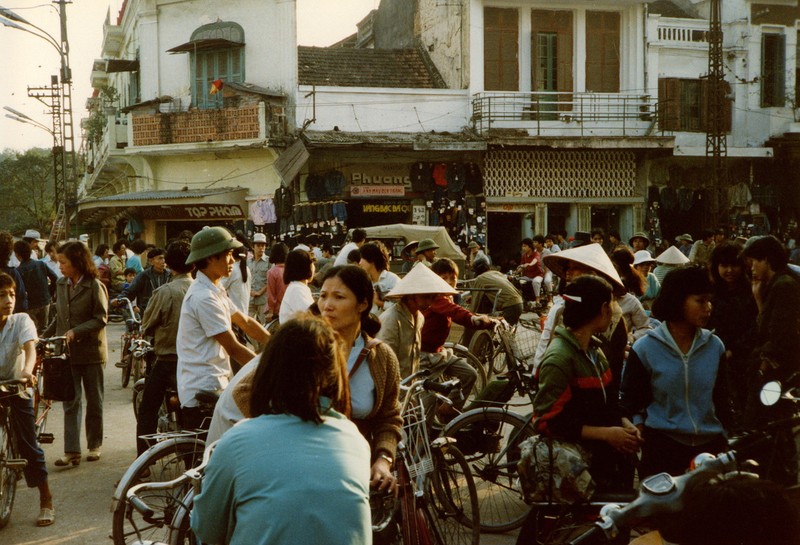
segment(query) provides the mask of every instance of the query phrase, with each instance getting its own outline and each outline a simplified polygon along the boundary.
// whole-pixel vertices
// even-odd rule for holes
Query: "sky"
[[[45,106],[35,98],[28,97],[28,87],[49,87],[51,76],[57,74],[60,67],[59,56],[56,49],[44,40],[17,29],[0,25],[0,50],[6,52],[0,77],[0,107],[10,107],[51,128],[52,122]],[[67,12],[70,66],[73,74],[72,102],[76,143],[76,149],[80,144],[80,119],[87,116],[86,99],[91,96],[90,74],[93,59],[100,58],[104,21],[110,7],[112,22],[116,19],[123,0],[74,0],[66,7]],[[327,46],[355,32],[357,23],[371,10],[378,7],[379,0],[297,0],[298,40],[300,45]],[[17,122],[2,115],[0,119],[0,151],[8,149],[22,151],[34,147],[52,147],[52,135],[44,130]],[[0,0],[0,6],[12,11],[56,38],[61,38],[57,5],[45,0]]]

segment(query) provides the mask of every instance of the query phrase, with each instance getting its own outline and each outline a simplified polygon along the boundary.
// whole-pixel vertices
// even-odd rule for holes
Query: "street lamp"
[[[50,131],[54,139],[53,153],[55,162],[59,153],[62,159],[60,172],[57,164],[55,174],[57,213],[54,235],[62,228],[67,231],[76,181],[76,165],[71,97],[71,71],[69,65],[69,45],[67,37],[66,8],[67,0],[54,0],[59,6],[61,40],[58,40],[41,28],[33,24],[7,8],[0,7],[0,24],[10,28],[20,30],[38,37],[54,47],[59,54],[61,67],[61,86],[60,101],[57,92],[45,95],[31,95],[31,87],[28,94],[42,101],[43,97],[51,98],[54,118],[54,130]],[[18,121],[31,119],[16,112],[11,112],[19,117]],[[52,88],[55,92],[58,78],[53,77]],[[57,120],[61,122],[56,125]]]

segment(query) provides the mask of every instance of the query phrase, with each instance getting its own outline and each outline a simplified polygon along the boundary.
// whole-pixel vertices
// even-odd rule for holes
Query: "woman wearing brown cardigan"
[[[349,351],[348,368],[350,379],[352,418],[369,442],[372,450],[371,486],[396,491],[396,481],[391,471],[397,445],[401,435],[402,420],[398,398],[400,377],[397,357],[389,346],[370,337],[381,326],[370,320],[370,310],[373,303],[374,291],[371,280],[365,271],[354,265],[332,267],[325,275],[317,304],[321,314],[343,339]]]
[[[108,309],[108,295],[105,287],[97,278],[97,272],[88,249],[81,242],[68,242],[57,250],[60,270],[64,276],[58,280],[56,291],[56,318],[48,327],[43,335],[47,337],[58,335],[66,336],[69,348],[72,375],[76,394],[72,401],[64,402],[64,431],[65,441],[64,456],[56,460],[55,466],[79,465],[81,459],[81,434],[82,390],[86,393],[86,433],[89,452],[87,461],[99,461],[103,437],[103,369],[107,359],[106,329]]]

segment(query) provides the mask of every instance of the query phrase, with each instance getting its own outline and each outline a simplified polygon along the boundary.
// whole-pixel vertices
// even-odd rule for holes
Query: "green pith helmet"
[[[415,251],[416,255],[417,254],[433,249],[437,249],[440,247],[431,239],[422,239],[419,243]]]
[[[228,230],[222,227],[210,227],[200,231],[194,235],[191,241],[191,251],[186,260],[186,264],[191,264],[203,259],[231,249],[239,248],[243,246],[240,242],[235,239]]]

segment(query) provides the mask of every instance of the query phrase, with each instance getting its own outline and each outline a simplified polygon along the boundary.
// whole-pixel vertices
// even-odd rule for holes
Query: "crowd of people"
[[[469,331],[495,326],[492,310],[514,325],[527,309],[546,315],[533,364],[539,386],[534,403],[534,426],[539,433],[583,444],[592,454],[592,475],[603,488],[630,488],[637,465],[640,477],[661,471],[682,472],[694,453],[723,450],[730,434],[758,426],[785,413],[783,405],[767,408],[758,403],[758,388],[770,379],[797,385],[800,366],[800,276],[791,268],[786,247],[774,237],[754,237],[744,242],[705,236],[689,249],[672,245],[653,255],[646,233],[635,233],[625,245],[617,233],[577,233],[572,242],[557,234],[522,239],[519,265],[510,274],[498,271],[478,240],[467,246],[466,272],[477,290],[466,309],[456,288],[461,271],[455,261],[435,256],[439,246],[430,238],[405,245],[402,277],[390,271],[390,250],[358,228],[338,253],[310,238],[292,249],[257,232],[250,241],[219,226],[183,233],[163,249],[136,240],[97,245],[93,254],[83,240],[41,247],[38,232],[14,244],[11,234],[0,232],[0,326],[0,379],[18,377],[31,379],[37,336],[66,336],[76,398],[64,403],[64,452],[54,463],[59,467],[79,465],[84,458],[81,434],[85,425],[86,461],[97,462],[102,456],[104,367],[108,359],[106,328],[109,313],[126,297],[142,315],[142,331],[153,339],[154,353],[138,414],[137,437],[155,432],[163,392],[174,385],[180,401],[180,423],[186,429],[202,428],[207,417],[195,396],[203,390],[221,393],[209,428],[209,442],[219,439],[191,523],[200,540],[211,542],[274,543],[303,541],[302,535],[332,543],[371,543],[368,500],[370,487],[393,492],[398,488],[392,469],[401,432],[399,382],[422,367],[461,380],[453,405],[429,406],[443,422],[457,414],[476,381],[475,369],[444,346],[454,322]],[[35,439],[30,401],[21,400],[13,407],[25,440],[26,483],[40,489],[39,525],[53,524],[55,517],[43,454]],[[287,516],[263,517],[264,508]],[[141,454],[148,445],[138,438],[136,451]],[[303,494],[309,485],[324,494]]]

